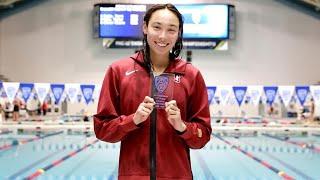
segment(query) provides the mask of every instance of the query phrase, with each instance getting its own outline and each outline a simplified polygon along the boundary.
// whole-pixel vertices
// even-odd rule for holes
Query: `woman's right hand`
[[[154,99],[148,96],[146,96],[143,101],[139,106],[133,117],[133,120],[136,125],[137,125],[145,121],[149,116],[153,110],[155,103]]]

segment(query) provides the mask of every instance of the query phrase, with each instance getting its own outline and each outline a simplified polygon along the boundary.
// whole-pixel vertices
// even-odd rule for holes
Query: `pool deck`
[[[212,126],[213,131],[279,131],[288,132],[288,131],[292,132],[296,131],[301,132],[305,131],[306,132],[311,132],[320,133],[320,125],[315,123],[313,124],[255,124],[249,124],[227,123],[220,124],[213,123]],[[66,122],[62,123],[54,122],[23,122],[19,123],[15,122],[3,122],[0,125],[0,130],[10,129],[43,130],[76,130],[93,131],[93,122]]]

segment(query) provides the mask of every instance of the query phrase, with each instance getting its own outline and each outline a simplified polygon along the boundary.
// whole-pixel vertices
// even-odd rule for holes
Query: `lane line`
[[[11,131],[0,131],[0,135],[3,135],[8,134],[13,132]]]
[[[320,153],[320,147],[317,147],[308,145],[308,143],[302,142],[298,142],[289,140],[283,139],[279,137],[274,136],[269,134],[263,133],[262,135],[266,136],[267,137],[271,138],[284,142],[291,144],[296,145],[302,148],[306,148],[318,153]]]
[[[283,171],[280,170],[274,167],[270,164],[269,163],[258,158],[251,153],[248,152],[242,149],[238,146],[237,146],[230,142],[224,139],[220,136],[219,136],[212,134],[212,136],[213,136],[224,142],[245,155],[256,161],[260,164],[266,167],[270,170],[274,172],[279,176],[286,180],[293,180],[295,179]]]
[[[0,151],[7,150],[13,147],[20,145],[27,144],[27,143],[35,141],[49,137],[63,133],[63,131],[58,131],[60,132],[54,132],[56,133],[49,134],[39,137],[32,138],[24,140],[18,141],[15,143],[8,144],[1,146],[0,147]]]
[[[314,180],[311,177],[305,174],[298,169],[280,159],[268,152],[263,151],[262,153],[269,157],[270,158],[278,162],[287,168],[291,170],[302,177],[304,178],[302,179]],[[242,143],[243,143],[247,145],[254,146],[254,145],[246,141],[241,141],[237,139],[239,141]]]
[[[213,174],[209,168],[208,167],[208,166],[205,161],[199,153],[200,152],[195,151],[196,158],[197,158],[201,168],[202,169],[207,180],[213,180],[217,179],[213,176]]]
[[[6,178],[9,179],[15,179],[20,175],[36,166],[37,165],[45,161],[51,157],[61,152],[59,151],[55,151],[57,152],[54,152],[37,161],[31,164],[15,173],[8,177]]]
[[[48,159],[62,152],[61,150],[58,150],[48,155],[33,163],[21,169],[12,175],[7,178],[8,179],[15,179],[20,175],[21,175],[34,167],[41,163],[42,163]],[[72,141],[71,144],[78,142],[76,141]],[[65,148],[61,149],[64,150],[65,150]]]
[[[116,167],[113,171],[108,178],[108,180],[111,180],[118,179],[117,176],[118,167]]]
[[[24,179],[28,180],[32,180],[43,174],[47,171],[54,167],[58,166],[60,164],[66,160],[74,156],[85,149],[91,146],[99,141],[97,138],[90,143],[87,144],[75,151],[73,151],[67,155],[59,159],[44,167],[39,169],[35,172],[24,178]]]

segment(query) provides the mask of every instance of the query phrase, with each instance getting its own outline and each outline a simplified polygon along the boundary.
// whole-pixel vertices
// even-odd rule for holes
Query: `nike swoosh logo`
[[[137,71],[139,70],[133,70],[131,71],[127,71],[126,70],[125,75],[128,76],[136,72]]]

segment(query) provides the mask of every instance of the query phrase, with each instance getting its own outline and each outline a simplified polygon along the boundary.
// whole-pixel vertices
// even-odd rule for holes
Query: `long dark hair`
[[[182,43],[183,33],[183,17],[181,14],[174,5],[170,4],[157,4],[148,9],[144,17],[144,23],[148,26],[150,18],[151,18],[152,14],[158,10],[164,9],[168,9],[169,10],[176,15],[179,21],[179,33],[178,38],[173,48],[172,47],[172,51],[169,52],[169,60],[171,61],[178,57],[183,47],[183,41]],[[143,36],[143,48],[141,51],[143,52],[144,58],[144,62],[146,66],[150,69],[150,49],[149,45],[147,41],[147,36],[145,33]]]

